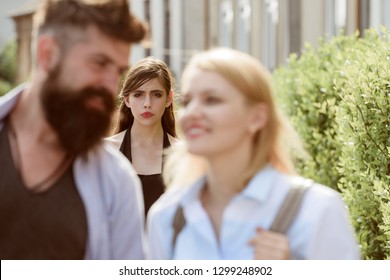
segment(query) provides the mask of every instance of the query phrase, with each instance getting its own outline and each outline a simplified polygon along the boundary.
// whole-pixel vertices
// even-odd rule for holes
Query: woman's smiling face
[[[183,82],[182,93],[182,102],[183,107],[180,113],[180,125],[187,141],[188,148],[191,153],[207,157],[234,149],[238,148],[245,143],[249,143],[253,136],[249,129],[254,110],[247,102],[242,93],[220,74],[210,71],[204,71],[193,67]]]

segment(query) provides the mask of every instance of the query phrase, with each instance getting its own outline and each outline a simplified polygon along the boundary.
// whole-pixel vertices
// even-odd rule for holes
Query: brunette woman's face
[[[187,141],[189,151],[194,154],[201,155],[206,157],[229,152],[240,148],[244,145],[250,145],[253,137],[251,130],[254,112],[253,107],[247,103],[243,94],[227,80],[222,76],[215,72],[200,70],[193,67],[183,81],[182,96],[182,101],[183,105],[180,116],[180,125]]]
[[[170,106],[172,102],[172,94],[167,92],[166,91],[157,77],[146,82],[138,88],[129,94],[125,99],[126,104],[131,110],[134,117],[134,121],[142,125],[147,126],[151,126],[157,124],[161,124],[161,119],[164,113],[166,108]]]

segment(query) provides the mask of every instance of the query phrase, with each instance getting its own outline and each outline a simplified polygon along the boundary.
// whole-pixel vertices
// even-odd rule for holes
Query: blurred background
[[[149,35],[132,49],[131,63],[150,55],[162,59],[170,66],[179,83],[180,74],[191,55],[199,51],[218,46],[230,47],[246,52],[259,59],[272,73],[278,99],[305,144],[305,148],[311,156],[309,160],[298,163],[297,168],[298,173],[341,192],[350,212],[363,259],[390,259],[390,105],[390,31],[390,0],[131,0],[131,8],[134,14],[148,22],[150,29]],[[29,79],[31,65],[32,17],[40,0],[0,0],[0,96],[16,85]]]
[[[306,42],[316,46],[320,37],[328,39],[342,32],[346,35],[372,27],[379,28],[381,24],[390,28],[390,1],[386,0],[196,0],[131,0],[131,8],[136,15],[149,23],[151,31],[147,39],[133,49],[132,62],[149,55],[163,59],[171,68],[176,76],[180,73],[191,55],[195,52],[217,46],[223,46],[235,48],[249,53],[256,57],[272,71],[279,66],[285,64],[290,53],[300,53]],[[27,79],[30,72],[31,64],[30,52],[32,16],[40,0],[0,0],[0,52],[6,50],[11,57],[16,51],[17,67],[13,70],[8,65],[8,71],[14,72],[14,82],[18,83]],[[11,75],[1,70],[0,77]],[[1,58],[5,62],[4,54]]]

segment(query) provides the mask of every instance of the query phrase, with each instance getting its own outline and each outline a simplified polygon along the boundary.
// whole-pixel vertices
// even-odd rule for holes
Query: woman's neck
[[[241,177],[245,172],[250,162],[251,154],[252,153],[250,145],[244,145],[234,150],[228,152],[208,159],[207,174],[207,192],[209,193],[210,199],[224,203],[228,203],[233,196],[240,192],[246,187],[242,185]]]
[[[135,122],[132,126],[131,129],[131,137],[132,143],[153,144],[160,143],[164,133],[161,123],[151,126],[144,126],[139,124]]]
[[[248,165],[250,160],[251,150],[246,144],[237,148],[216,156],[211,157],[207,159],[208,164],[205,187],[201,190],[200,199],[202,204],[210,219],[216,235],[217,240],[219,240],[224,210],[236,194],[242,191],[245,186],[242,185],[240,180]]]

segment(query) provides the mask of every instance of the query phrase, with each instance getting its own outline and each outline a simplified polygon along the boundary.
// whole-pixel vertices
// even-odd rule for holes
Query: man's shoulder
[[[75,162],[74,170],[77,183],[81,186],[95,186],[90,188],[89,193],[93,189],[99,188],[108,201],[113,201],[111,197],[127,196],[130,192],[132,196],[135,190],[136,193],[142,193],[140,181],[134,169],[128,160],[117,150],[116,150],[108,144],[101,141],[93,150],[89,151],[87,155],[78,157]]]
[[[85,157],[79,157],[80,162],[86,166],[90,166],[90,168],[97,168],[106,171],[105,173],[111,173],[116,174],[122,172],[123,170],[130,171],[132,175],[136,174],[132,166],[126,157],[118,150],[104,140],[102,140],[99,144],[90,151],[88,153]]]
[[[9,92],[2,96],[0,96],[0,119],[3,119],[12,109],[15,105],[19,97],[22,92],[27,86],[27,84],[21,84],[13,89]]]

